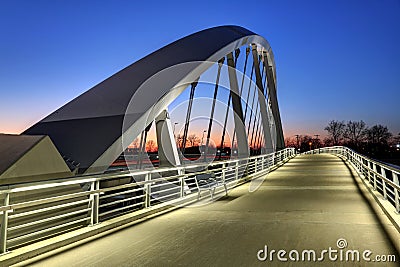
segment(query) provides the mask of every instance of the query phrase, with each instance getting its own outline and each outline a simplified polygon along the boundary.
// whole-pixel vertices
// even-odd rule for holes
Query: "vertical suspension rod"
[[[218,159],[221,159],[222,149],[224,146],[224,141],[226,129],[229,112],[230,104],[232,97],[232,91],[230,91],[229,95],[228,100],[225,117],[223,129],[221,140],[220,149],[220,151]],[[240,53],[240,49],[236,49],[235,51],[235,55],[234,66],[236,69],[237,60]]]
[[[250,111],[250,115],[248,129],[248,135],[250,135],[250,126],[252,121],[254,105],[256,95],[257,89],[258,91],[257,84],[254,85],[254,90],[252,102]],[[264,70],[262,73],[261,80],[264,74]],[[258,68],[260,67],[260,63],[262,62],[259,62]],[[257,108],[256,113],[258,109],[258,105],[257,104]]]
[[[150,130],[152,123],[151,123],[144,129],[146,130],[142,131],[140,144],[139,159],[139,169],[141,169],[143,164],[143,156],[146,151],[146,144],[148,131]]]
[[[144,129],[141,133],[140,140],[138,155],[138,158],[136,166],[139,170],[141,167],[142,152],[143,148],[144,133]]]
[[[210,117],[207,134],[206,144],[204,152],[204,161],[206,161],[208,150],[209,143],[213,121],[214,114],[215,110],[216,98],[217,98],[219,82],[222,65],[223,65],[225,58],[223,58],[218,61],[218,68],[215,86],[214,91],[213,99]]]
[[[256,105],[256,109],[254,113],[254,118],[252,130],[251,137],[250,146],[251,146],[255,145],[253,143],[254,138],[255,130],[257,115],[261,115],[258,113],[259,105]],[[250,124],[249,122],[249,126],[250,128]],[[254,89],[257,90],[257,88]],[[250,131],[249,134],[250,136]]]
[[[191,89],[189,99],[188,107],[185,121],[184,132],[182,141],[181,150],[182,154],[184,155],[185,150],[186,146],[186,142],[188,133],[188,130],[190,122],[191,113],[193,102],[194,95],[196,86],[197,86],[199,78],[197,80],[192,83],[191,84]]]
[[[250,47],[247,47],[246,50],[246,55],[244,69],[242,76],[242,78],[240,90],[240,99],[242,99],[243,88],[244,86],[244,82],[247,66],[248,58],[250,51]],[[231,146],[231,149],[233,149],[235,139],[236,135],[236,130],[234,130]],[[245,115],[244,118],[245,120]]]
[[[250,91],[252,83],[253,71],[254,73],[255,65],[253,61],[251,75],[250,77],[249,86],[247,94],[247,97],[245,101],[246,105],[244,114],[244,118],[246,118],[248,108],[249,104],[248,106],[248,102],[250,95]]]
[[[260,152],[261,154],[262,136],[262,125],[261,126],[261,127],[258,125],[257,129],[260,129],[257,131],[256,140],[255,138],[256,147],[260,148]],[[267,76],[266,74],[264,78],[264,83],[262,83],[264,90],[265,93],[264,96],[267,97],[266,90],[265,86],[266,88]],[[260,121],[261,114],[260,112],[258,120],[258,124],[261,124],[263,124]],[[263,65],[264,69],[263,71],[265,70],[266,66],[265,67],[265,63],[263,60]]]
[[[259,130],[261,130],[260,123],[260,121],[261,113],[258,113],[257,121],[257,125],[255,133],[254,142],[254,146],[257,150],[258,148],[258,144]]]

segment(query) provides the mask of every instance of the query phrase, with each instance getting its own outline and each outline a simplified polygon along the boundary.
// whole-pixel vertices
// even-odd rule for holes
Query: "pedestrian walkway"
[[[249,184],[241,185],[230,191],[228,197],[222,197],[215,202],[203,205],[198,204],[179,209],[74,248],[33,263],[29,266],[399,266],[399,258],[395,247],[400,240],[399,234],[376,204],[371,204],[367,201],[368,195],[358,177],[354,178],[352,170],[338,157],[327,154],[305,155],[298,156],[267,176],[260,188],[254,192],[248,193]],[[367,256],[374,261],[376,255],[395,255],[397,263],[382,263],[361,261],[357,263],[340,261],[340,250],[344,261],[347,250],[358,250],[361,258],[364,250],[369,250],[373,253]],[[305,259],[313,257],[312,253],[303,250],[316,250],[316,259],[321,258],[321,251],[330,248],[337,251],[337,261],[330,261],[328,253],[324,253],[324,262],[291,262],[289,254],[296,259],[296,253],[289,251],[298,250],[300,261],[304,253]],[[276,252],[264,261],[258,260],[265,258],[265,245],[269,256],[271,250],[285,250],[288,262],[279,261]]]

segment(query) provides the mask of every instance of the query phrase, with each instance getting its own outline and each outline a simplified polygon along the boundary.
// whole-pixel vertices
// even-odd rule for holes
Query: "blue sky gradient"
[[[271,43],[277,65],[278,95],[285,135],[289,137],[295,134],[325,134],[323,129],[329,120],[365,120],[369,126],[378,123],[388,126],[395,135],[400,132],[399,100],[400,96],[400,0],[332,1],[158,1],[17,1],[1,1],[0,9],[0,133],[19,133],[64,104],[126,66],[169,43],[194,32],[214,26],[231,24],[243,26],[265,37]]]

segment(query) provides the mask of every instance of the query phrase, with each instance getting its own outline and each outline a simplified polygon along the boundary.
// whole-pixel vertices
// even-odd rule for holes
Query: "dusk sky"
[[[290,137],[296,134],[325,134],[324,128],[330,120],[363,120],[369,125],[380,124],[388,126],[393,134],[400,133],[400,0],[326,1],[108,1],[16,1],[0,1],[0,133],[19,133],[58,108],[118,71],[154,51],[180,38],[206,28],[222,25],[237,25],[242,26],[264,37],[270,42],[275,56],[278,82],[278,97],[285,137]]]

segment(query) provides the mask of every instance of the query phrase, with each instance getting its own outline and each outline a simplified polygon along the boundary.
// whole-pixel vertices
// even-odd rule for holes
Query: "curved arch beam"
[[[270,95],[276,98],[276,76],[275,65],[272,52],[269,43],[262,37],[244,28],[237,26],[221,26],[204,30],[190,35],[172,43],[154,52],[113,75],[57,110],[25,131],[23,134],[33,135],[44,134],[50,136],[62,156],[79,164],[79,173],[95,173],[104,171],[124,150],[121,139],[124,134],[123,129],[125,113],[132,97],[145,81],[166,68],[187,62],[215,62],[241,46],[255,43],[266,52],[268,64],[271,68],[271,77],[274,82],[274,88],[268,88],[275,92]],[[162,88],[156,88],[151,92],[155,99],[147,99],[142,105],[143,109],[138,109],[134,114],[130,114],[132,124],[142,118],[155,103],[154,101],[162,98],[168,90],[179,84],[189,83],[197,79],[207,68],[207,64],[198,63],[194,65],[192,69],[184,69],[174,74]],[[277,148],[283,148],[283,134],[280,126],[278,135],[282,135],[282,143],[278,144]],[[277,125],[281,125],[279,116],[274,119],[278,121]],[[152,114],[153,119],[159,114]]]

